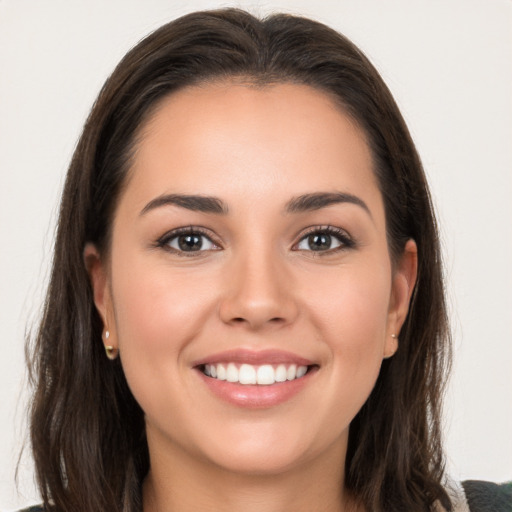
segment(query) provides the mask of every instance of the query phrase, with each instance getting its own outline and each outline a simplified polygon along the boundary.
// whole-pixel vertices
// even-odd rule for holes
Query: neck
[[[221,510],[225,512],[308,512],[315,510],[330,512],[353,512],[355,508],[349,506],[349,498],[343,487],[344,473],[343,462],[346,450],[346,444],[334,446],[323,456],[288,470],[266,474],[250,474],[231,471],[208,462],[199,460],[179,450],[173,450],[171,461],[160,453],[151,457],[151,468],[143,486],[144,512],[211,512]]]

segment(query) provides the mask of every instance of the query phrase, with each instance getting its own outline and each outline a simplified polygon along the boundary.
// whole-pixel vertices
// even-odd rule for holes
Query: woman
[[[274,510],[451,510],[460,499],[445,488],[440,430],[440,399],[449,358],[449,343],[436,227],[421,163],[400,113],[381,78],[360,51],[336,32],[310,20],[279,15],[260,21],[239,10],[190,14],[159,29],[130,51],[107,81],[91,113],[71,163],[63,195],[52,276],[32,362],[36,393],[32,409],[31,437],[39,484],[46,509],[59,511]]]

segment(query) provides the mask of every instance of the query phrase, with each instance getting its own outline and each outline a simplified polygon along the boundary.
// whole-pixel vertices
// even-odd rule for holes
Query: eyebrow
[[[172,205],[194,211],[206,213],[223,214],[223,215],[228,213],[228,207],[218,198],[209,196],[193,195],[171,194],[165,194],[167,195],[162,195],[152,200],[144,207],[139,215],[143,215],[150,211],[160,207]]]
[[[199,212],[226,215],[229,211],[227,206],[221,199],[211,196],[194,195],[172,194],[166,194],[157,197],[149,202],[140,213],[141,216],[154,209],[165,206],[176,206],[190,210]],[[285,213],[299,213],[317,210],[336,204],[344,203],[348,203],[356,205],[360,207],[368,213],[372,217],[370,210],[364,201],[358,197],[349,193],[335,192],[317,192],[302,195],[295,197],[288,201],[285,207]]]
[[[366,203],[360,198],[352,194],[339,192],[320,192],[305,194],[292,199],[286,204],[285,211],[288,213],[298,213],[317,210],[336,204],[345,203],[355,204],[363,209],[372,217],[371,213]]]

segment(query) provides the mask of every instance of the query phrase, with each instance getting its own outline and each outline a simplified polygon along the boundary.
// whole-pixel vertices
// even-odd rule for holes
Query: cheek
[[[201,325],[210,298],[208,294],[207,279],[191,278],[190,273],[185,267],[180,271],[170,270],[164,261],[153,262],[143,255],[134,254],[131,258],[127,255],[122,258],[118,258],[112,278],[116,320],[119,335],[120,349],[129,350],[143,348],[152,353],[159,350],[179,349],[179,344],[185,343]]]
[[[324,283],[319,283],[309,295],[308,308],[311,315],[311,320],[321,337],[321,341],[328,346],[331,359],[328,363],[333,366],[333,374],[348,393],[360,400],[363,395],[369,394],[379,373],[387,332],[387,325],[391,283],[391,271],[386,267],[380,269],[377,264],[357,268],[345,267],[334,275],[326,275]]]
[[[180,373],[184,368],[184,360],[189,342],[195,338],[209,315],[211,300],[208,289],[204,283],[208,283],[208,279],[194,279],[192,284],[189,271],[171,273],[163,262],[151,263],[148,259],[136,254],[131,257],[126,251],[123,256],[115,261],[115,272],[112,276],[112,290],[115,309],[116,332],[118,339],[120,355],[125,375],[135,397],[144,409],[158,408],[163,405],[158,403],[158,390],[167,389],[172,395],[172,390],[179,388],[178,381]]]
[[[308,295],[308,306],[320,330],[325,329],[329,332],[329,337],[334,345],[357,347],[374,346],[377,339],[385,336],[391,291],[391,271],[386,266],[370,265],[348,265],[319,276],[321,282],[316,280],[315,286],[310,287]]]

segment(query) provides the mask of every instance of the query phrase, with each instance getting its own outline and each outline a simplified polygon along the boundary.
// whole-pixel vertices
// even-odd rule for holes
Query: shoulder
[[[475,480],[462,481],[462,485],[469,508],[471,512],[512,512],[512,482],[498,484],[490,482]]]

